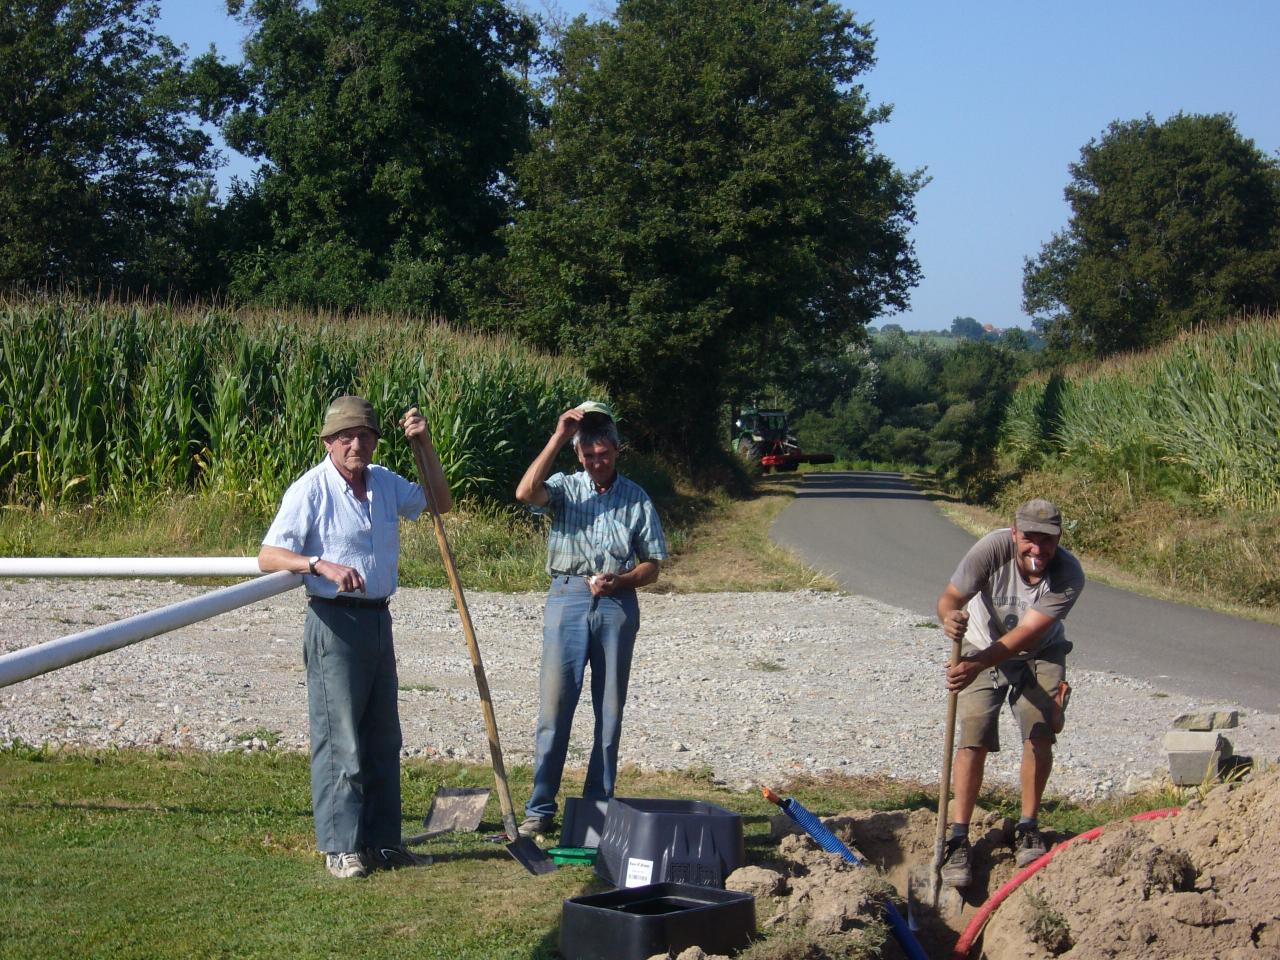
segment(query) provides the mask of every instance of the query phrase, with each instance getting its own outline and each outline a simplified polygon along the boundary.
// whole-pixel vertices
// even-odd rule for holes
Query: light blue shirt
[[[416,519],[427,506],[422,487],[381,466],[371,465],[366,472],[367,500],[359,501],[328,455],[324,460],[304,474],[287,489],[277,514],[263,540],[263,545],[280,547],[357,569],[365,579],[366,591],[362,594],[343,594],[373,598],[390,597],[398,584],[399,518]],[[303,575],[308,595],[331,598],[338,594],[337,585],[324,577]]]
[[[624,573],[644,560],[665,560],[668,555],[662,527],[651,500],[642,488],[619,473],[608,491],[598,494],[588,472],[580,471],[572,474],[556,473],[544,482],[549,499],[548,505],[536,512],[550,512],[553,518],[548,543],[547,572],[553,576],[562,575],[589,576],[596,573]]]

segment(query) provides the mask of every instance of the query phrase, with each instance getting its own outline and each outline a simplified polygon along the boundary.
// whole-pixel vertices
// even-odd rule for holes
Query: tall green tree
[[[265,162],[257,177],[236,198],[242,249],[234,256],[232,290],[243,297],[345,308],[371,306],[454,311],[467,260],[496,250],[495,230],[508,219],[508,174],[513,157],[526,145],[531,101],[522,78],[534,55],[538,37],[533,23],[493,0],[228,0],[228,9],[251,25],[242,68],[228,66],[211,53],[198,61],[209,115],[220,121],[229,146]]]
[[[1151,346],[1197,324],[1212,325],[1252,308],[1271,307],[1280,302],[1280,165],[1238,132],[1231,115],[1179,115],[1159,124],[1151,118],[1113,123],[1101,138],[1085,145],[1064,193],[1073,213],[1066,229],[1054,236],[1024,268],[1024,307],[1057,351],[1079,355],[1099,355]]]
[[[0,286],[72,283],[136,290],[146,287],[161,291],[183,286],[192,269],[193,239],[212,203],[210,177],[213,161],[209,139],[196,125],[181,54],[170,40],[155,32],[155,6],[138,0],[0,0]]]
[[[585,359],[592,376],[605,381],[631,415],[630,431],[692,456],[718,442],[716,412],[726,401],[793,378],[804,353],[844,350],[869,320],[889,306],[903,306],[919,272],[907,234],[922,176],[902,174],[874,148],[872,126],[887,119],[889,109],[870,105],[856,79],[874,63],[871,32],[834,3],[803,0],[622,0],[613,23],[574,22],[564,33],[555,52],[558,68],[550,81],[548,123],[535,133],[534,150],[517,165],[520,207],[507,237],[510,251],[501,295],[514,329],[541,346],[571,351]]]
[[[981,323],[972,317],[964,316],[958,316],[953,319],[949,330],[953,336],[958,338],[977,341],[984,340],[985,332]]]

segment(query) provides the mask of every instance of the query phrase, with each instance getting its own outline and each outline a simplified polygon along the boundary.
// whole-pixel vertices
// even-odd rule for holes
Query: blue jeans
[[[589,799],[607,799],[613,795],[617,769],[620,734],[635,638],[639,627],[639,610],[635,590],[622,590],[609,597],[593,598],[585,578],[557,576],[551,584],[545,609],[540,684],[540,708],[535,741],[536,754],[533,791],[524,811],[529,815],[553,816],[557,810],[556,797],[560,786],[574,713],[580,696],[587,663],[591,665],[591,694],[595,717],[594,739],[582,796]]]
[[[398,683],[389,610],[332,607],[313,603],[308,605],[304,629],[304,660],[307,676],[311,758],[311,781],[317,848],[328,853],[358,851],[367,846],[397,846],[401,840],[400,750],[402,741],[398,713]]]

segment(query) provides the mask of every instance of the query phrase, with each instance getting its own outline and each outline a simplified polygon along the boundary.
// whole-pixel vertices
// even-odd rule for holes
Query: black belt
[[[309,596],[310,602],[326,605],[372,609],[379,609],[386,608],[389,603],[389,597],[377,598],[367,598],[344,596],[329,598],[317,596]]]

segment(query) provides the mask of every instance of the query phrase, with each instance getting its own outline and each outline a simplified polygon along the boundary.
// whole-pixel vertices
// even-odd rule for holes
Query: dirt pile
[[[1113,826],[1092,842],[1073,844],[1024,885],[996,913],[984,934],[983,955],[990,960],[1091,960],[1101,958],[1260,960],[1280,958],[1280,770],[1273,770],[1246,781],[1217,787],[1202,800],[1188,803],[1179,817]]]
[[[1279,768],[1211,791],[1203,800],[1192,800],[1177,817],[1111,825],[1096,840],[1074,842],[1008,897],[991,918],[972,960],[1125,960],[1280,960],[1280,772]],[[846,960],[850,958],[900,958],[903,954],[888,933],[880,905],[892,886],[902,904],[910,869],[931,864],[937,823],[933,811],[848,811],[821,821],[875,869],[856,867],[822,850],[784,815],[773,818],[772,832],[779,845],[774,860],[736,872],[726,885],[755,894],[761,931],[769,936],[740,955],[739,960]],[[948,958],[959,935],[979,907],[1017,872],[1009,839],[1010,822],[978,810],[973,824],[975,883],[966,893],[962,911],[944,918],[920,911],[919,941],[929,958]],[[1047,833],[1051,843],[1065,838]]]
[[[850,958],[897,957],[901,955],[888,933],[882,905],[888,895],[901,902],[894,889],[905,890],[909,868],[931,861],[936,821],[928,810],[906,811],[849,811],[821,821],[869,865],[857,866],[819,848],[791,819],[781,814],[771,820],[771,835],[779,841],[776,857],[762,867],[746,867],[731,876],[726,886],[756,895],[761,929],[769,938],[742,953],[742,960],[846,960]],[[949,945],[957,937],[954,931],[942,929],[939,937]]]

